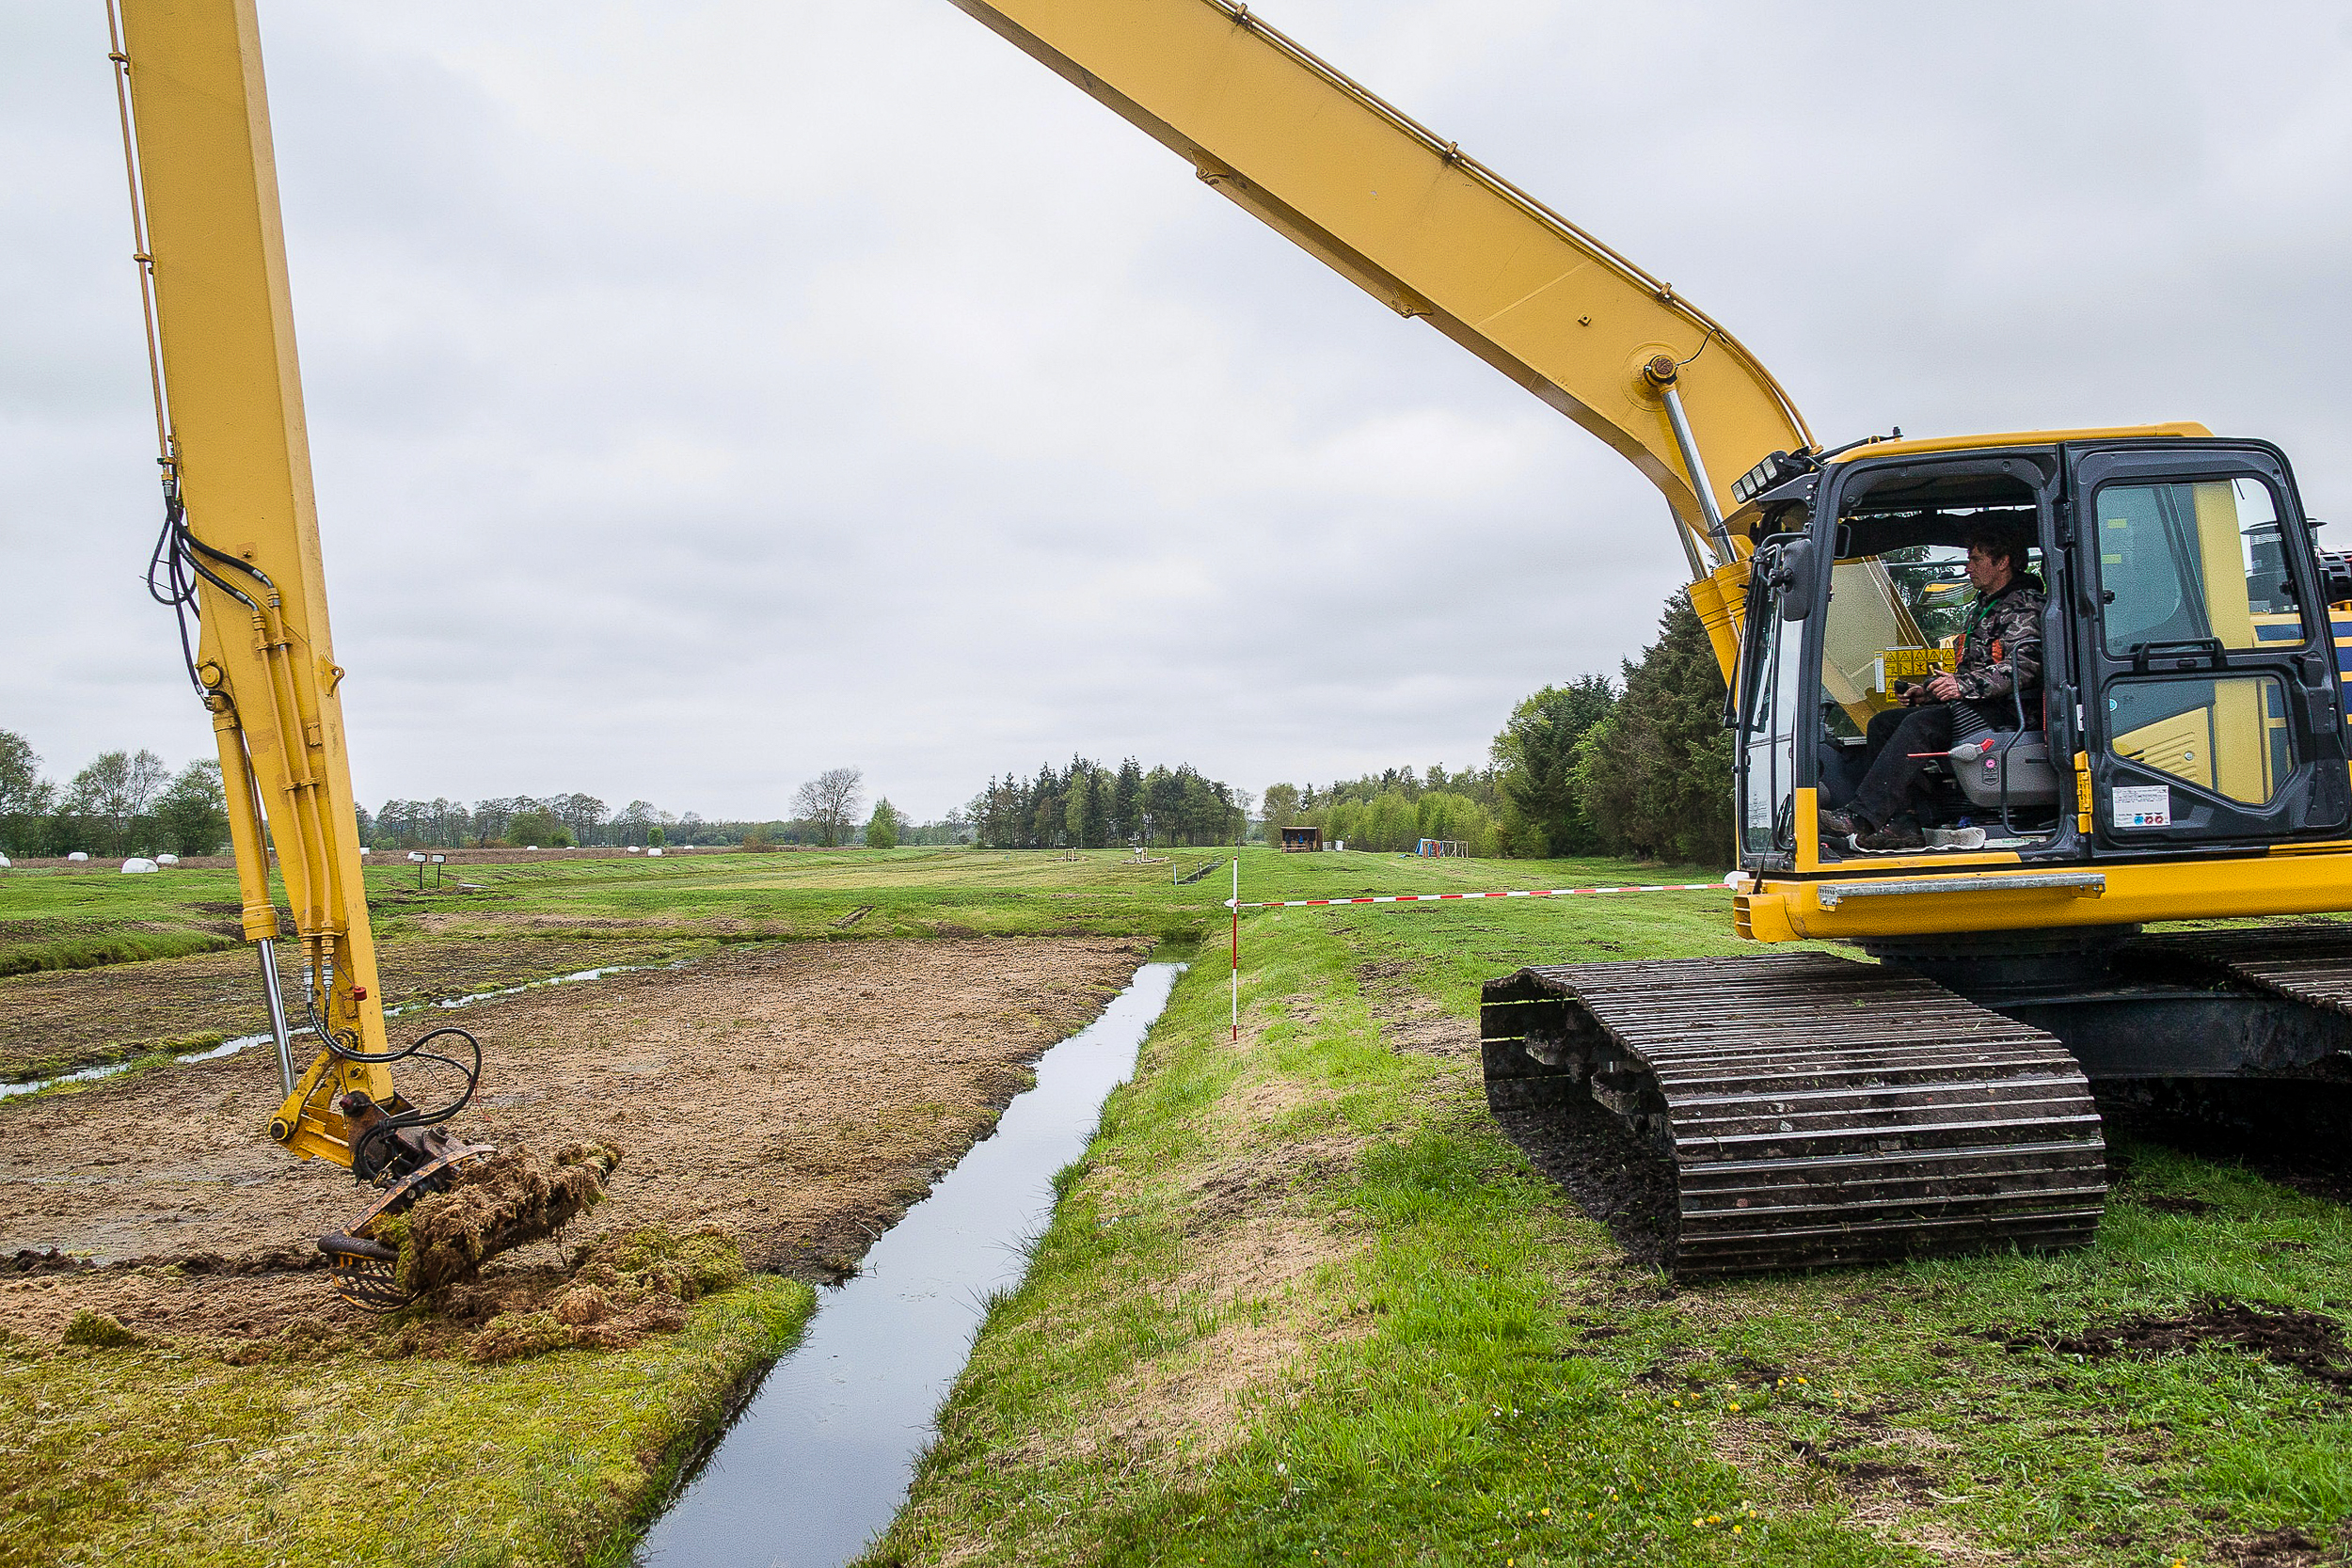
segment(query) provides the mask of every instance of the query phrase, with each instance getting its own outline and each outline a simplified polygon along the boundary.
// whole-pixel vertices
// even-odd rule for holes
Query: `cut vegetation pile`
[[[555,1236],[576,1217],[605,1197],[607,1185],[623,1156],[618,1147],[576,1141],[558,1148],[551,1161],[541,1159],[527,1147],[511,1148],[469,1164],[453,1189],[425,1196],[405,1213],[380,1227],[378,1238],[399,1249],[396,1275],[403,1290],[422,1293],[474,1275],[485,1259],[527,1243]]]
[[[628,1349],[650,1334],[674,1331],[685,1325],[687,1306],[707,1294],[740,1283],[747,1275],[739,1244],[722,1226],[705,1226],[683,1237],[655,1226],[582,1248],[567,1283],[545,1310],[503,1311],[493,1317],[468,1344],[467,1354],[475,1361],[498,1361],[565,1348]]]

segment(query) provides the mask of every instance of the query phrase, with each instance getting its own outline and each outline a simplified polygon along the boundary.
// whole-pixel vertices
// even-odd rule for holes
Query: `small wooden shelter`
[[[1278,829],[1280,847],[1284,852],[1304,851],[1320,851],[1324,848],[1323,831],[1317,826],[1284,826]]]

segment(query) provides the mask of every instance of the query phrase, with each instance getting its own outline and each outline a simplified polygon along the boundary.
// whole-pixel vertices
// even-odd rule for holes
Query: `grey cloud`
[[[1425,329],[1404,323],[1207,191],[1175,160],[938,0],[868,0],[858,7],[265,7],[263,20],[338,641],[362,797],[574,787],[717,814],[779,811],[797,780],[844,762],[918,816],[941,812],[992,773],[1080,752],[1187,760],[1243,784],[1478,755],[1512,701],[1543,681],[1609,670],[1647,638],[1679,565],[1655,493],[1607,451]],[[2191,417],[2287,443],[2323,515],[2347,481],[2341,374],[2352,40],[2330,8],[2283,5],[2222,27],[2206,8],[1668,5],[1602,11],[1518,0],[1283,0],[1272,19],[1702,302],[1772,365],[1825,436]],[[208,738],[135,577],[154,521],[149,430],[110,98],[95,12],[0,0],[14,46],[0,69],[0,125],[40,158],[0,173],[10,309],[0,330],[0,540],[40,595],[0,626],[18,681],[4,715],[60,768],[126,742],[198,755]]]

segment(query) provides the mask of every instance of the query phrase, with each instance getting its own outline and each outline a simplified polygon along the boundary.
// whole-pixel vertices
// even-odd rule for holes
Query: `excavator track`
[[[2124,950],[2129,959],[2141,968],[2176,974],[2184,968],[2327,1011],[2352,1016],[2352,925],[2332,922],[2164,933],[2135,938]]]
[[[1531,967],[1485,986],[1481,1019],[1488,1101],[1497,1112],[1541,1107],[1586,1092],[1649,1141],[1672,1165],[1678,1203],[1664,1261],[1677,1280],[2006,1247],[2045,1251],[2087,1244],[2094,1238],[2107,1190],[2102,1124],[2081,1068],[2054,1037],[1976,1006],[1931,981],[1889,966],[1797,955]]]

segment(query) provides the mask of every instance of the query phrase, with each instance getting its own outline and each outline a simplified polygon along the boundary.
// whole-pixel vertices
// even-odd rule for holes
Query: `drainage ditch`
[[[938,1406],[961,1368],[991,1297],[1018,1284],[1026,1267],[1025,1242],[1041,1231],[1053,1210],[1053,1175],[1085,1151],[1105,1096],[1132,1072],[1143,1037],[1164,1008],[1182,964],[1152,963],[1084,1030],[1048,1050],[1037,1062],[1036,1085],[1011,1101],[993,1134],[977,1144],[869,1250],[856,1277],[825,1291],[801,1346],[779,1361],[645,1538],[637,1558],[641,1568],[719,1568],[739,1563],[778,1568],[826,1568],[856,1558],[900,1506]]]

